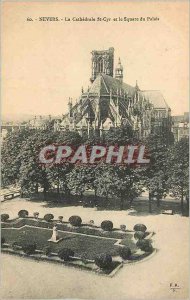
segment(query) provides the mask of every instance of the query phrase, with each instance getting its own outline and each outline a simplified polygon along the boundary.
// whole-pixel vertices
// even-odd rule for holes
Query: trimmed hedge
[[[129,259],[132,253],[131,254],[131,249],[128,247],[121,247],[119,250],[119,254],[124,260]]]
[[[28,255],[34,254],[37,247],[36,243],[27,243],[23,245],[22,244],[22,249],[24,252],[25,253]]]
[[[104,269],[109,269],[107,268],[111,267],[112,263],[112,256],[108,254],[102,254],[95,257],[95,263],[99,268]]]
[[[139,231],[146,232],[147,228],[144,224],[136,224],[133,229],[135,230],[133,231]]]
[[[126,225],[120,225],[120,229],[123,231],[126,231]]]
[[[141,250],[147,252],[152,252],[153,248],[151,244],[150,240],[140,239],[136,244],[137,247]]]
[[[113,228],[113,223],[111,221],[107,220],[103,221],[101,224],[101,228],[105,231],[111,231]]]
[[[48,214],[44,215],[44,220],[48,222],[50,222],[54,219],[54,215],[52,214]]]
[[[2,246],[5,242],[5,238],[3,237],[1,237],[1,244]]]
[[[134,234],[134,238],[139,240],[144,238],[146,234],[144,233],[146,232],[140,231],[136,231]]]
[[[18,216],[21,218],[25,218],[28,217],[29,213],[27,210],[21,210],[18,212]]]
[[[63,216],[59,216],[58,218],[60,222],[63,222]]]
[[[34,218],[37,218],[37,220],[39,216],[39,212],[34,212],[33,214]]]
[[[71,260],[71,259],[74,255],[74,251],[68,248],[65,248],[61,249],[58,253],[59,258],[60,258],[64,260],[64,261],[68,261]]]
[[[45,246],[47,247],[44,247],[43,251],[44,255],[49,256],[51,256],[51,247],[49,246]]]
[[[11,246],[11,248],[15,251],[19,249],[20,249],[18,243],[17,242],[13,242]]]
[[[70,225],[71,224],[73,226],[81,226],[82,220],[80,216],[74,216],[76,215],[72,216],[69,218]]]
[[[6,222],[9,218],[9,215],[5,213],[6,214],[1,214],[1,220],[2,222]]]

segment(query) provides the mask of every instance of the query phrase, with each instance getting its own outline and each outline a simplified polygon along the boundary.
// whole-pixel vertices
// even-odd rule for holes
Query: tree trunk
[[[120,210],[123,210],[124,208],[124,199],[125,198],[121,197],[120,202]]]
[[[43,193],[44,200],[46,200],[47,192],[47,188],[45,187],[44,186]]]
[[[157,206],[159,209],[160,205],[160,196],[158,194],[157,199]]]
[[[57,188],[57,194],[60,195],[60,188],[58,183]]]
[[[83,193],[81,191],[80,196],[81,202],[83,199]]]
[[[184,212],[184,204],[183,199],[184,197],[183,192],[182,190],[181,199],[181,212],[182,216]]]
[[[35,188],[35,193],[38,194],[38,183],[36,183]]]
[[[95,191],[94,200],[94,206],[97,206],[97,192],[95,188],[94,193]]]
[[[134,198],[131,198],[130,202],[129,203],[129,207],[130,209],[133,202]]]
[[[149,193],[149,213],[152,213],[152,211],[151,198],[152,196],[150,192]]]
[[[186,199],[187,205],[187,209],[189,212],[189,196],[187,194]]]

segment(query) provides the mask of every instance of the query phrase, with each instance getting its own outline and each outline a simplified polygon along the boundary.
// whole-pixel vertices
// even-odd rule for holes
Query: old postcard
[[[77,1],[5,1],[1,2],[2,36],[1,59],[2,120],[1,128],[1,299],[102,299],[106,300],[165,299],[188,299],[189,259],[189,111],[188,103],[189,91],[189,1]]]

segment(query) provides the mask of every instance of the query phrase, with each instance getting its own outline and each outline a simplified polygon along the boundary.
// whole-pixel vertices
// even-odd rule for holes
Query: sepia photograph
[[[101,1],[5,1],[1,3],[1,188],[0,196],[1,204],[1,299],[95,299],[100,300],[189,299],[189,7],[189,0]]]

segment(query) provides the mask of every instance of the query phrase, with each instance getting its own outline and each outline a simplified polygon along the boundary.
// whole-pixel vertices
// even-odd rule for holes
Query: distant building
[[[189,137],[189,113],[187,112],[185,112],[184,115],[172,116],[172,130],[174,137],[175,141],[179,141],[181,138],[185,137]]]
[[[135,131],[138,137],[145,137],[154,132],[162,133],[164,131],[171,132],[171,111],[164,98],[161,92],[157,90],[141,90],[137,83],[134,87],[123,82],[123,67],[119,58],[115,71],[115,78],[114,75],[114,48],[109,48],[108,50],[98,51],[92,51],[92,74],[90,79],[91,85],[86,91],[82,90],[81,95],[75,104],[71,103],[73,99],[69,98],[68,105],[68,113],[64,115],[60,123],[57,122],[56,130],[76,130],[82,135],[84,131],[93,132],[99,132],[101,136],[103,131],[109,130],[112,127],[119,127],[128,124]]]
[[[28,128],[33,129],[45,129],[52,123],[54,123],[54,118],[51,117],[51,115],[47,116],[36,116],[32,119],[28,121],[27,126]]]
[[[11,132],[19,130],[22,128],[25,128],[26,126],[26,125],[20,122],[2,122],[1,125],[1,138],[2,140],[7,136],[8,132]]]

